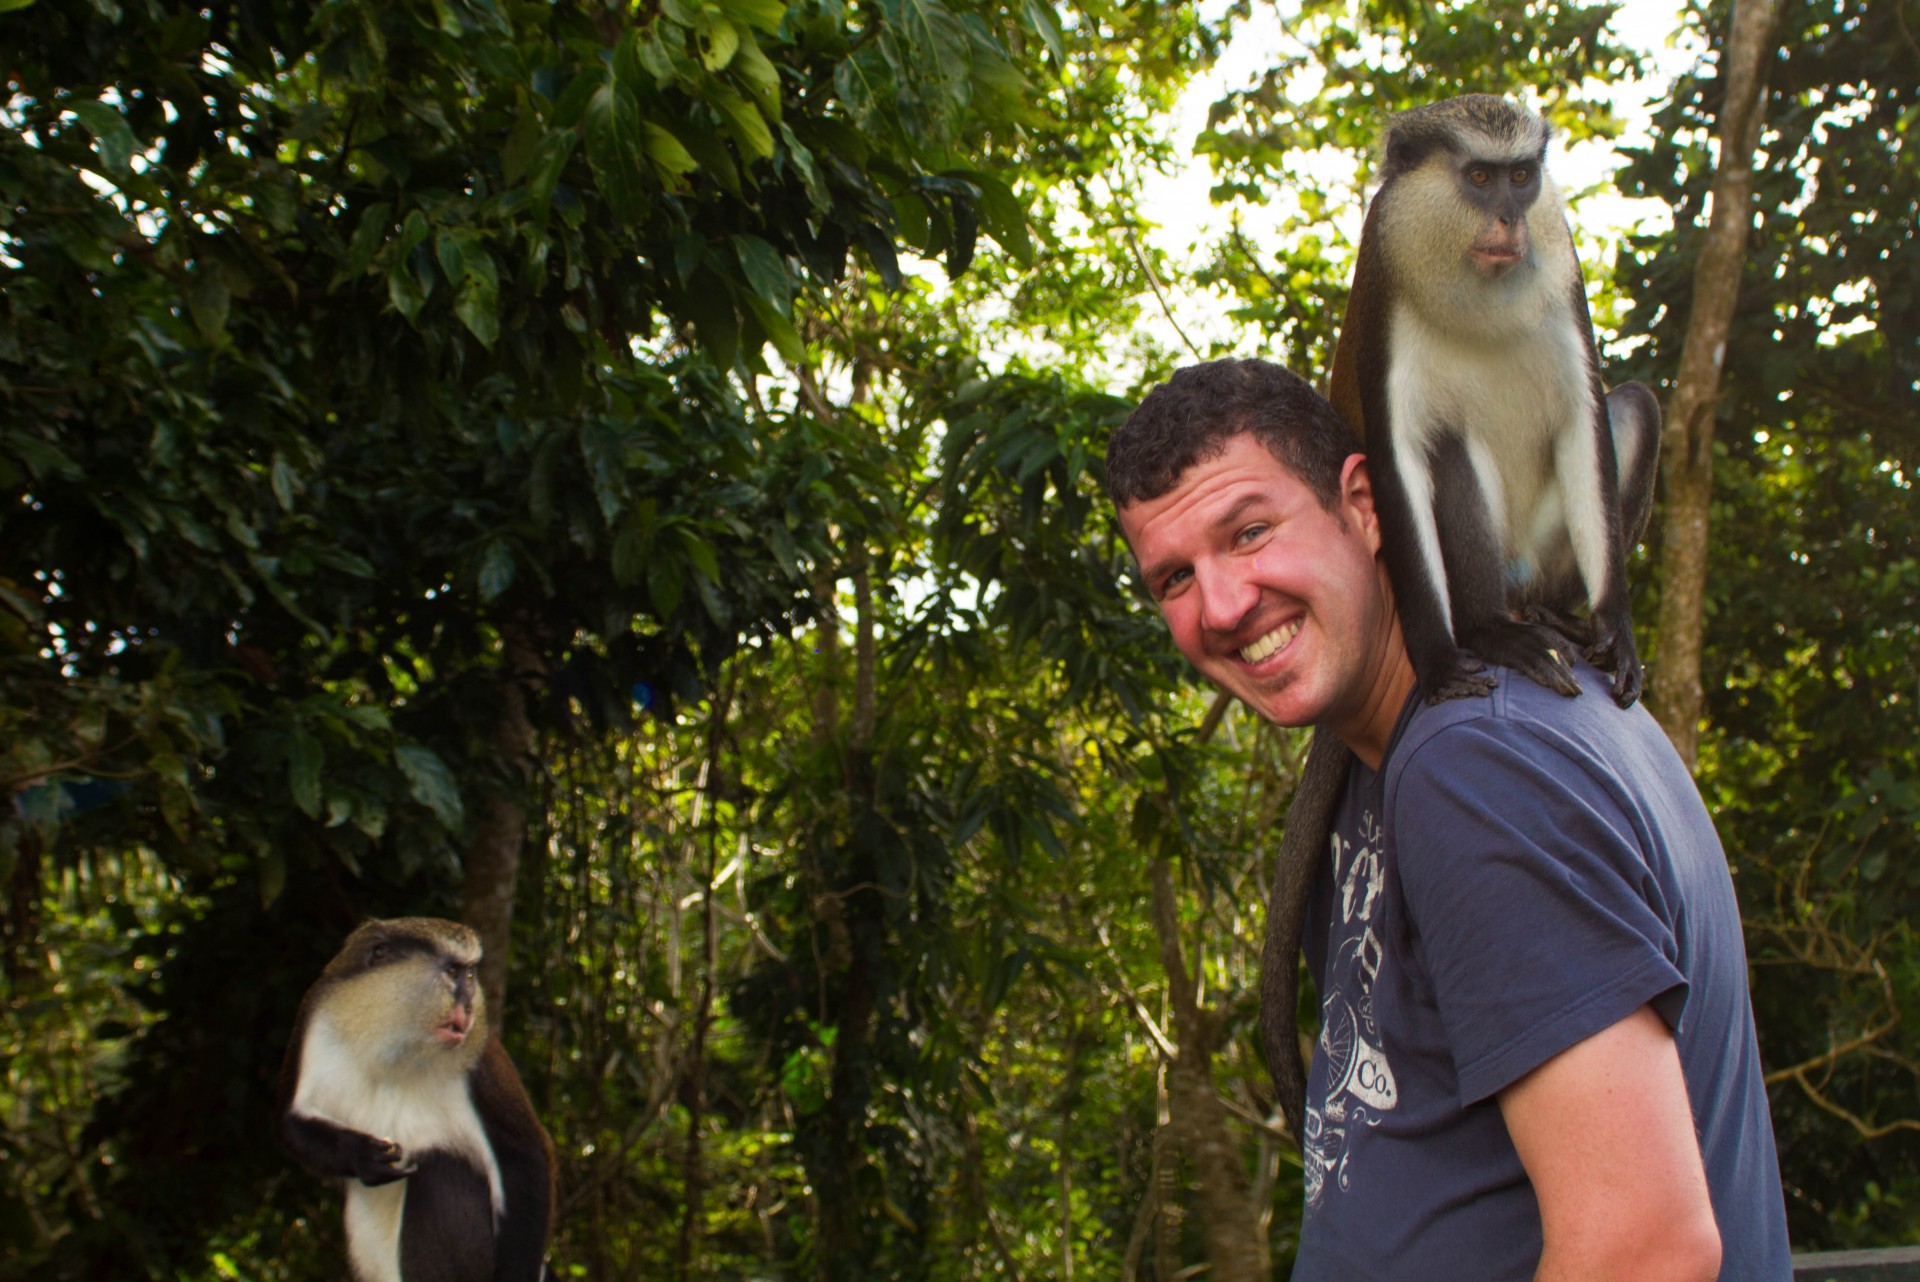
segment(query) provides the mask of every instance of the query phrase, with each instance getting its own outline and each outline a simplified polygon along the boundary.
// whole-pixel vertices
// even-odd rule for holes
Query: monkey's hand
[[[1497,679],[1483,670],[1485,666],[1481,659],[1469,651],[1457,649],[1447,655],[1436,658],[1423,674],[1415,665],[1428,703],[1435,704],[1454,699],[1480,696],[1491,692],[1497,685]]]
[[[1626,708],[1632,706],[1643,692],[1644,674],[1631,631],[1631,624],[1603,621],[1595,614],[1595,642],[1587,649],[1587,657],[1595,666],[1612,673],[1612,694],[1619,707]]]
[[[400,1145],[391,1139],[362,1134],[358,1136],[358,1150],[353,1156],[355,1178],[367,1186],[380,1186],[406,1177],[417,1171],[417,1165],[409,1161]]]
[[[1562,648],[1571,653],[1571,647],[1556,629],[1530,622],[1503,620],[1478,628],[1461,639],[1466,647],[1485,660],[1511,668],[1546,688],[1569,697],[1579,696],[1580,688]]]

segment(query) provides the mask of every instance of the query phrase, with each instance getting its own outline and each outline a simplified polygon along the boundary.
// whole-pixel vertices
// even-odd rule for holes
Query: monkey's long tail
[[[1318,862],[1326,856],[1336,807],[1345,788],[1351,757],[1346,746],[1329,731],[1317,729],[1286,817],[1269,904],[1263,951],[1259,1027],[1269,1073],[1284,1115],[1298,1145],[1304,1144],[1305,1069],[1301,1058],[1297,1018],[1299,958],[1307,903]]]

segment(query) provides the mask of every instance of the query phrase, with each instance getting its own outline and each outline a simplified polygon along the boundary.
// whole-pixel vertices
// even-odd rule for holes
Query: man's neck
[[[1373,770],[1379,770],[1407,699],[1416,687],[1415,673],[1396,625],[1376,668],[1376,677],[1364,698],[1352,715],[1327,726],[1360,760]]]

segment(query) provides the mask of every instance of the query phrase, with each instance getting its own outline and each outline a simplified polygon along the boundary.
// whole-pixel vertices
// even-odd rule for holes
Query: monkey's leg
[[[1420,687],[1429,703],[1484,694],[1495,688],[1496,679],[1484,673],[1481,657],[1463,648],[1456,638],[1440,532],[1436,525],[1436,496],[1431,459],[1418,439],[1398,439],[1391,433],[1374,451],[1381,464],[1374,473],[1377,510],[1381,521],[1383,552],[1395,593],[1403,636]]]
[[[1477,466],[1467,442],[1457,435],[1438,441],[1431,458],[1439,539],[1458,642],[1481,658],[1514,669],[1548,689],[1573,697],[1580,689],[1559,647],[1564,640],[1549,627],[1514,619],[1509,605],[1506,572],[1508,556],[1496,510],[1490,459]]]
[[[1641,383],[1630,382],[1615,388],[1605,397],[1618,480],[1619,524],[1623,562],[1645,534],[1653,508],[1657,475],[1661,411],[1656,397]],[[1550,626],[1585,653],[1593,649],[1597,633],[1590,618],[1574,611],[1587,600],[1586,589],[1572,563],[1571,549],[1563,544],[1560,551],[1547,559],[1554,568],[1543,583],[1532,586],[1523,614],[1529,621]]]
[[[1650,478],[1639,474],[1652,466],[1646,456],[1656,452],[1648,436],[1646,407],[1652,396],[1638,387],[1601,402],[1597,377],[1593,382],[1596,400],[1590,428],[1566,431],[1556,446],[1556,468],[1576,560],[1592,603],[1593,640],[1586,653],[1592,662],[1612,674],[1612,697],[1624,708],[1637,700],[1644,685],[1644,673],[1637,653],[1624,568],[1631,516],[1645,521],[1646,510],[1627,511],[1622,504],[1650,505]],[[1650,421],[1657,440],[1657,403]]]
[[[1305,1081],[1297,1021],[1299,956],[1308,901],[1317,867],[1327,856],[1335,811],[1345,788],[1351,757],[1345,745],[1328,730],[1316,730],[1287,814],[1270,895],[1262,956],[1259,1025],[1268,1070],[1296,1145],[1303,1144]]]
[[[404,1282],[493,1282],[495,1275],[495,1226],[488,1176],[463,1158],[440,1150],[422,1154],[420,1169],[408,1185],[399,1243],[400,1275]]]
[[[1606,407],[1617,469],[1623,557],[1631,552],[1644,535],[1652,511],[1657,472],[1662,411],[1653,393],[1642,383],[1628,381],[1606,395]]]

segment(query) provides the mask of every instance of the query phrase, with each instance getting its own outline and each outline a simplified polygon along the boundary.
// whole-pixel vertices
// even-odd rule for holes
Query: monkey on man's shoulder
[[[431,917],[367,921],[354,931],[303,999],[280,1075],[280,1137],[292,1156],[310,1172],[344,1184],[347,1251],[354,1282],[539,1282],[553,1213],[554,1151],[513,1066],[490,1026],[476,972],[482,949],[474,932],[456,923]]]

